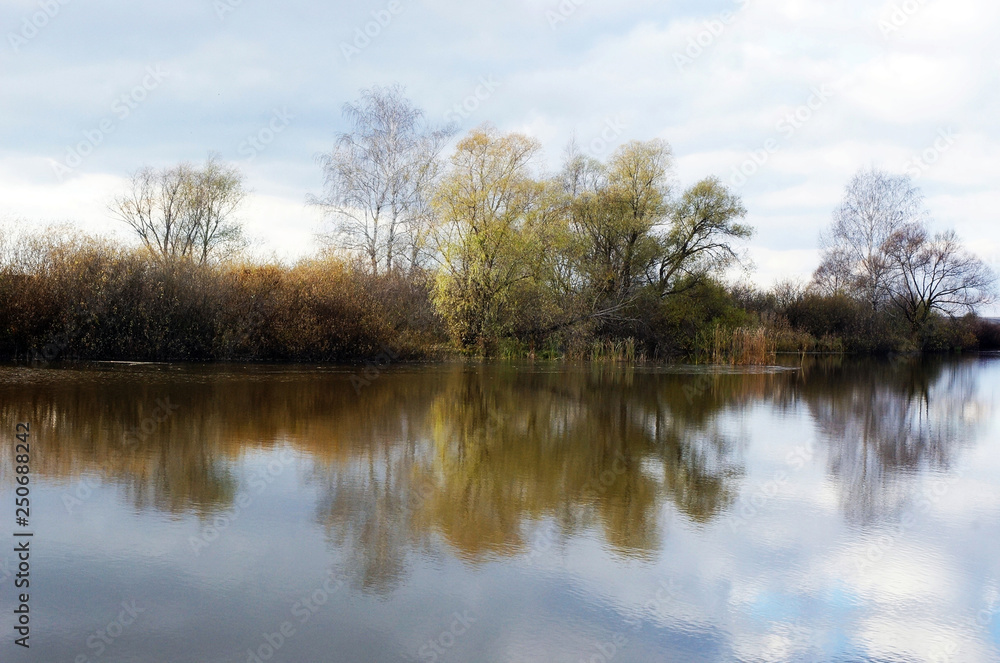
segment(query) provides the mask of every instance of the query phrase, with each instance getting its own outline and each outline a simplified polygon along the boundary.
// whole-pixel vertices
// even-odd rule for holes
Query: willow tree
[[[559,211],[550,186],[535,178],[531,162],[541,148],[537,141],[519,133],[501,134],[491,126],[474,129],[459,142],[450,161],[450,167],[433,199],[439,222],[435,234],[440,263],[433,300],[446,321],[453,336],[462,346],[489,349],[499,338],[513,331],[519,309],[539,286],[540,273],[554,242]]]
[[[660,139],[645,142],[633,141],[619,148],[594,177],[595,164],[572,158],[564,169],[564,188],[571,193],[569,206],[573,229],[582,245],[577,270],[591,295],[593,316],[607,317],[626,311],[644,294],[661,300],[718,276],[741,258],[736,245],[752,235],[752,228],[740,222],[747,213],[738,196],[729,190],[716,178],[707,178],[690,187],[676,200],[673,193],[673,157],[669,145]]]
[[[592,292],[594,310],[613,309],[627,303],[643,283],[646,268],[655,258],[658,248],[655,230],[668,215],[671,189],[672,152],[664,141],[655,140],[646,142],[633,141],[619,148],[602,168],[600,177],[591,177],[592,186],[579,189],[570,204],[573,228],[584,244],[579,269]]]
[[[441,262],[433,300],[460,345],[485,349],[507,335],[534,342],[579,323],[608,336],[628,333],[638,319],[653,317],[663,300],[721,273],[740,257],[735,243],[750,236],[751,228],[739,222],[746,213],[738,197],[713,178],[705,179],[674,199],[671,147],[662,140],[632,141],[622,146],[604,163],[571,151],[563,170],[554,178],[539,177],[530,166],[540,147],[536,141],[521,134],[501,134],[489,126],[473,130],[458,145],[434,199],[437,218],[437,254]]]
[[[658,239],[659,249],[647,272],[649,280],[661,298],[682,292],[711,278],[722,275],[729,267],[742,262],[743,257],[736,244],[753,236],[753,227],[741,222],[747,212],[739,197],[714,177],[708,177],[689,187],[672,207],[665,233]]]

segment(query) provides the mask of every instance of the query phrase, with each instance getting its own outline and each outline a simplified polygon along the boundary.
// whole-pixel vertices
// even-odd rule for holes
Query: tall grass
[[[718,325],[700,336],[696,358],[700,362],[718,364],[741,365],[765,365],[773,362],[776,351],[775,340],[764,326],[729,328]]]
[[[596,362],[608,362],[641,363],[646,360],[645,354],[637,350],[637,341],[633,338],[594,340],[581,348],[573,347],[561,348],[556,337],[549,337],[539,350],[527,343],[511,338],[503,339],[499,342],[496,353],[499,358],[507,360],[528,359],[555,359],[588,360]]]
[[[593,342],[590,347],[589,359],[593,361],[620,362],[632,363],[645,360],[645,355],[637,353],[637,344],[634,338],[629,337],[624,339],[606,339]]]

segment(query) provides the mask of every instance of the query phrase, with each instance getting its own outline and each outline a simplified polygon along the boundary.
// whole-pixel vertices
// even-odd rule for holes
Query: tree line
[[[413,356],[458,352],[492,356],[663,358],[683,356],[706,361],[765,362],[777,351],[858,351],[941,350],[995,346],[1000,333],[973,314],[994,297],[995,276],[952,232],[931,233],[922,195],[907,176],[864,168],[852,178],[821,242],[822,261],[809,284],[781,283],[766,292],[726,276],[751,269],[744,248],[754,232],[740,197],[714,176],[678,189],[673,152],[665,140],[629,141],[601,161],[569,145],[556,172],[543,171],[539,141],[518,132],[503,133],[487,123],[457,138],[454,126],[432,126],[398,86],[363,90],[358,100],[343,107],[347,128],[319,160],[325,188],[308,202],[324,210],[327,226],[318,255],[291,265],[249,258],[238,214],[248,195],[244,174],[211,155],[204,165],[139,169],[108,209],[132,231],[139,247],[121,246],[65,228],[0,242],[0,353],[7,356],[163,359],[339,360],[385,353]]]

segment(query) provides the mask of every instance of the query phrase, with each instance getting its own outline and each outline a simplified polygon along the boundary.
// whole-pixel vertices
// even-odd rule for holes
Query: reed
[[[593,361],[618,362],[623,362],[634,363],[637,357],[636,342],[634,338],[629,337],[621,340],[610,339],[596,340],[591,343],[589,354],[589,358]]]
[[[729,328],[717,325],[710,332],[701,336],[696,359],[700,362],[735,365],[765,365],[773,362],[776,350],[774,339],[763,326]]]

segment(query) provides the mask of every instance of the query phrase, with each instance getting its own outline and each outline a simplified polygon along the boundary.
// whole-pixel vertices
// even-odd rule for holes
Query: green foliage
[[[939,316],[933,316],[922,327],[919,333],[920,348],[926,352],[960,352],[964,350],[972,350],[979,348],[979,339],[977,335],[977,320],[971,316],[960,318],[946,318]]]
[[[710,343],[709,339],[717,327],[733,329],[748,324],[753,319],[747,312],[735,306],[733,299],[723,286],[714,281],[705,281],[683,288],[679,294],[663,300],[649,318],[650,344],[655,347],[657,356],[695,355],[705,352]]]
[[[452,159],[453,169],[444,179],[433,201],[441,219],[436,235],[442,266],[437,275],[434,292],[434,301],[458,346],[490,353],[494,351],[499,340],[513,331],[516,313],[528,301],[537,297],[538,276],[543,264],[546,245],[556,233],[547,223],[550,210],[547,204],[546,187],[532,178],[529,169],[530,160],[540,148],[537,142],[519,134],[502,136],[489,128],[475,130],[460,142]]]
[[[675,191],[672,148],[662,140],[627,142],[603,162],[571,151],[559,175],[543,177],[533,164],[541,149],[536,139],[484,125],[460,139],[446,167],[438,157],[448,132],[420,129],[420,112],[393,88],[365,92],[361,105],[347,107],[355,126],[323,160],[328,188],[324,203],[341,221],[334,252],[294,264],[242,262],[219,249],[239,247],[240,232],[232,214],[245,195],[242,175],[211,158],[201,171],[187,166],[139,170],[111,208],[136,231],[145,248],[137,251],[59,228],[15,241],[0,231],[0,357],[41,355],[110,359],[213,359],[319,361],[371,357],[391,349],[395,356],[421,356],[446,351],[513,359],[562,357],[624,362],[682,357],[725,363],[765,364],[777,352],[900,352],[1000,348],[1000,328],[973,317],[946,317],[991,299],[994,275],[949,232],[931,238],[920,223],[902,223],[920,202],[909,181],[872,171],[856,175],[836,216],[823,264],[808,287],[786,282],[764,292],[749,286],[724,287],[723,279],[743,263],[740,243],[753,236],[741,198],[715,177],[704,178],[683,191]],[[877,219],[854,203],[878,194]],[[877,248],[864,243],[877,235]]]

